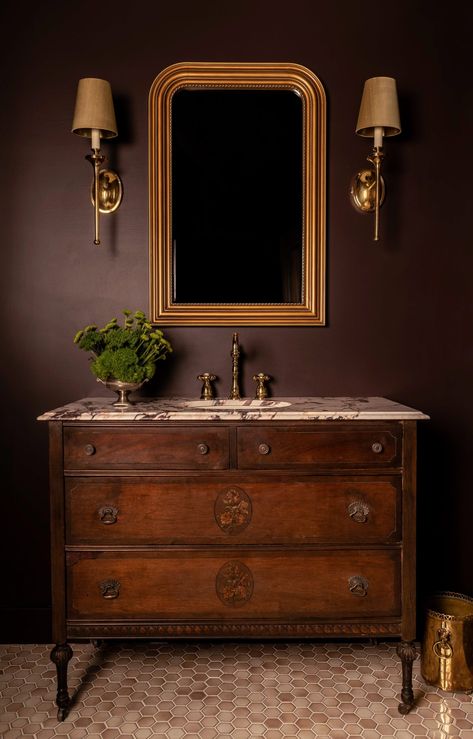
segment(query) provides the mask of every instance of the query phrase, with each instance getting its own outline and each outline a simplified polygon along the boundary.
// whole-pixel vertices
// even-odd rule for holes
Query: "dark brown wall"
[[[186,60],[295,61],[313,69],[325,85],[328,99],[328,325],[323,328],[241,328],[246,393],[253,392],[250,376],[261,369],[273,374],[275,395],[383,395],[421,408],[433,418],[421,427],[419,483],[419,594],[438,586],[471,594],[473,492],[471,480],[473,402],[471,390],[472,328],[471,154],[472,99],[466,43],[471,27],[471,11],[458,2],[436,11],[433,3],[409,0],[365,9],[353,1],[183,0],[174,3],[117,1],[111,4],[79,2],[3,3],[1,208],[2,346],[2,537],[3,541],[1,607],[7,623],[4,640],[49,640],[49,547],[46,425],[34,421],[39,412],[88,394],[100,394],[88,370],[86,357],[71,344],[75,331],[90,321],[105,321],[125,307],[147,309],[148,281],[147,238],[147,92],[156,74],[168,64]],[[107,149],[124,180],[125,198],[121,211],[104,223],[102,248],[93,247],[86,141],[69,134],[77,80],[83,76],[100,76],[112,82],[120,135]],[[378,75],[394,76],[398,83],[404,133],[387,142],[386,178],[389,194],[382,212],[382,241],[371,241],[372,219],[359,216],[348,204],[348,183],[368,152],[368,143],[353,134],[364,79]],[[154,394],[197,395],[199,371],[212,370],[223,378],[218,388],[225,395],[230,384],[230,328],[184,328],[168,330],[176,351],[154,384]]]

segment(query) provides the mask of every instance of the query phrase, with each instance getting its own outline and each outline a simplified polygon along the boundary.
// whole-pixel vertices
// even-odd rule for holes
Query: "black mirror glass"
[[[296,91],[288,89],[204,89],[183,87],[174,92],[171,102],[171,200],[172,300],[178,304],[267,304],[297,304],[303,301],[303,259],[304,101]]]

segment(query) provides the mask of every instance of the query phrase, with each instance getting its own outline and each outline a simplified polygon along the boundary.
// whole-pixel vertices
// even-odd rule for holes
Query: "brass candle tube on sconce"
[[[117,136],[117,128],[110,84],[105,80],[94,78],[84,78],[79,81],[72,130],[75,134],[91,138],[92,153],[85,157],[91,164],[94,170],[94,174],[91,192],[91,197],[94,208],[94,244],[99,245],[100,241],[99,223],[100,213],[111,213],[118,209],[122,201],[123,191],[121,180],[117,173],[108,169],[100,169],[106,157],[100,153],[100,138],[111,138]]]
[[[384,181],[381,175],[381,165],[384,157],[383,148],[383,137],[398,135],[401,131],[395,79],[388,77],[376,77],[367,80],[365,84],[356,129],[358,135],[366,137],[373,137],[373,152],[366,158],[375,169],[366,168],[358,172],[353,179],[350,188],[350,195],[352,203],[357,210],[362,213],[375,213],[374,240],[379,240],[379,210],[384,201],[385,193]]]

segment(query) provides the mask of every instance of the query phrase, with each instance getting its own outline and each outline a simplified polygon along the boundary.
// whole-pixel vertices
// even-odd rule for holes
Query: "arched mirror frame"
[[[310,70],[300,65],[289,63],[190,63],[175,64],[163,70],[155,79],[149,92],[149,198],[150,276],[150,314],[152,322],[168,325],[325,325],[325,211],[326,167],[325,160],[326,138],[325,128],[326,106],[325,92],[320,81]],[[303,200],[301,216],[303,225],[303,256],[302,299],[300,303],[255,304],[239,303],[173,303],[173,273],[171,219],[171,140],[172,132],[171,105],[173,94],[181,88],[266,89],[294,90],[303,100]]]

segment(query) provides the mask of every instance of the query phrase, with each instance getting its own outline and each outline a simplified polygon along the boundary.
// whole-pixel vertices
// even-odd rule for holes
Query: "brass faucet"
[[[253,380],[257,383],[256,394],[256,399],[262,400],[268,397],[268,389],[265,384],[267,382],[272,378],[263,372],[261,372],[253,376]]]
[[[211,400],[214,396],[214,391],[212,386],[212,382],[217,379],[216,375],[206,372],[197,376],[197,379],[203,382],[200,398],[206,400]]]
[[[231,356],[232,358],[232,385],[231,392],[229,397],[233,400],[240,399],[239,380],[239,365],[240,347],[238,341],[238,333],[234,332],[233,335]]]

